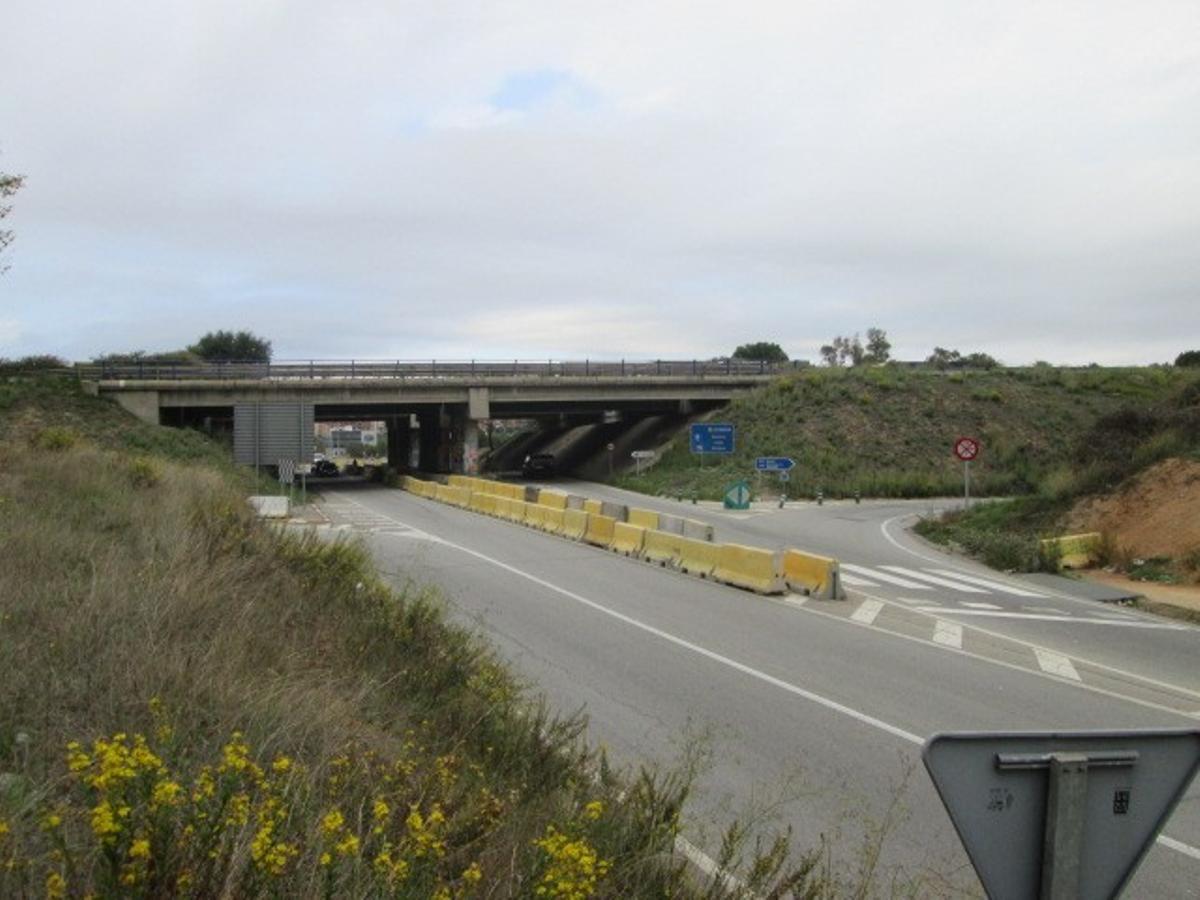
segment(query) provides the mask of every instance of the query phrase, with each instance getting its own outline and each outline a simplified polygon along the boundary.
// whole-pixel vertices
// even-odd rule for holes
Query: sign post
[[[796,464],[794,459],[787,457],[758,457],[755,461],[755,466],[757,473],[772,471],[777,472],[780,483],[780,494],[779,505],[781,509],[786,501],[787,482],[790,478],[790,471]]]
[[[631,457],[635,462],[635,473],[640,476],[642,469],[642,464],[644,460],[651,460],[655,458],[655,451],[651,450],[636,450],[631,453]]]
[[[956,440],[954,446],[954,452],[957,458],[964,463],[964,508],[969,508],[970,500],[970,464],[978,455],[980,451],[980,442],[975,438],[963,436]]]
[[[1122,731],[938,734],[926,740],[922,759],[989,898],[993,900],[1065,900],[1069,898],[1116,898],[1128,883],[1200,767],[1200,729],[1151,729]]]

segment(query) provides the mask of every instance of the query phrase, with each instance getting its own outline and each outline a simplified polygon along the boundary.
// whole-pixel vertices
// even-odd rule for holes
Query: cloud
[[[271,337],[280,356],[718,355],[747,340],[771,339],[808,358],[834,334],[886,327],[899,355],[923,358],[935,344],[989,352],[1009,361],[1149,362],[1199,327],[1200,239],[1200,57],[1194,49],[1194,3],[965,5],[624,3],[271,3],[49,4],[15,0],[0,39],[0,79],[21,89],[0,93],[0,168],[29,176],[8,222],[18,233],[0,289],[0,312],[20,327],[15,348],[80,356],[113,349],[180,347],[212,327],[249,327]]]

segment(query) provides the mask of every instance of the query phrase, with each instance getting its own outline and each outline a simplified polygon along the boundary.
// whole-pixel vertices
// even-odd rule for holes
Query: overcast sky
[[[252,0],[6,0],[0,19],[0,171],[28,176],[5,226],[17,231],[0,284],[0,357],[48,351],[79,360],[108,351],[178,349],[212,328],[247,328],[273,340],[276,358],[688,358],[727,354],[740,342],[775,339],[794,357],[813,359],[833,335],[884,327],[901,359],[925,358],[934,345],[987,352],[1007,362],[1150,363],[1200,346],[1200,2],[905,2],[451,2]]]

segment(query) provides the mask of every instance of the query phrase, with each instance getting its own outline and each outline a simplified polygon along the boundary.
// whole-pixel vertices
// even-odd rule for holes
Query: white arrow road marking
[[[950,580],[901,566],[889,565],[880,567],[905,576],[920,579],[942,587],[965,593],[986,594],[985,590],[962,583]]]
[[[855,574],[885,582],[909,589],[922,590],[929,590],[928,585],[919,583],[862,566],[841,562],[840,569],[844,572],[848,570]]]
[[[868,625],[873,623],[885,604],[880,601],[868,599],[864,601],[854,612],[850,617],[854,620]]]
[[[1040,648],[1034,648],[1034,652],[1041,669],[1050,674],[1056,675],[1076,681],[1082,680],[1068,657]]]
[[[936,643],[955,648],[961,650],[963,639],[963,628],[960,624],[937,619],[932,639]]]
[[[996,592],[1009,594],[1015,596],[1033,598],[1045,598],[1044,594],[1025,589],[1012,586],[1000,582],[965,574],[950,569],[930,569],[931,572],[990,589]]]

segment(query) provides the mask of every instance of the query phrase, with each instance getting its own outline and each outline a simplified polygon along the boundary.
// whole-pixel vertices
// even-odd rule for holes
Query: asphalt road
[[[882,859],[889,876],[925,878],[922,896],[978,887],[956,835],[919,761],[920,743],[933,732],[1196,726],[1200,719],[1199,630],[1056,592],[943,555],[903,531],[904,520],[930,504],[831,504],[734,513],[685,503],[687,514],[714,523],[718,540],[804,548],[837,556],[854,582],[845,601],[760,597],[396,491],[350,485],[325,493],[325,508],[337,527],[362,533],[391,578],[442,585],[456,617],[473,623],[562,712],[586,711],[591,741],[604,744],[618,761],[672,763],[697,752],[703,757],[688,837],[711,853],[731,815],[791,826],[802,849],[831,836],[836,857],[853,869],[862,837],[886,823]],[[1135,897],[1200,897],[1200,784],[1186,796],[1127,892]],[[578,492],[628,501],[632,496],[605,486],[575,484]],[[679,512],[681,503],[636,497],[637,504]]]

